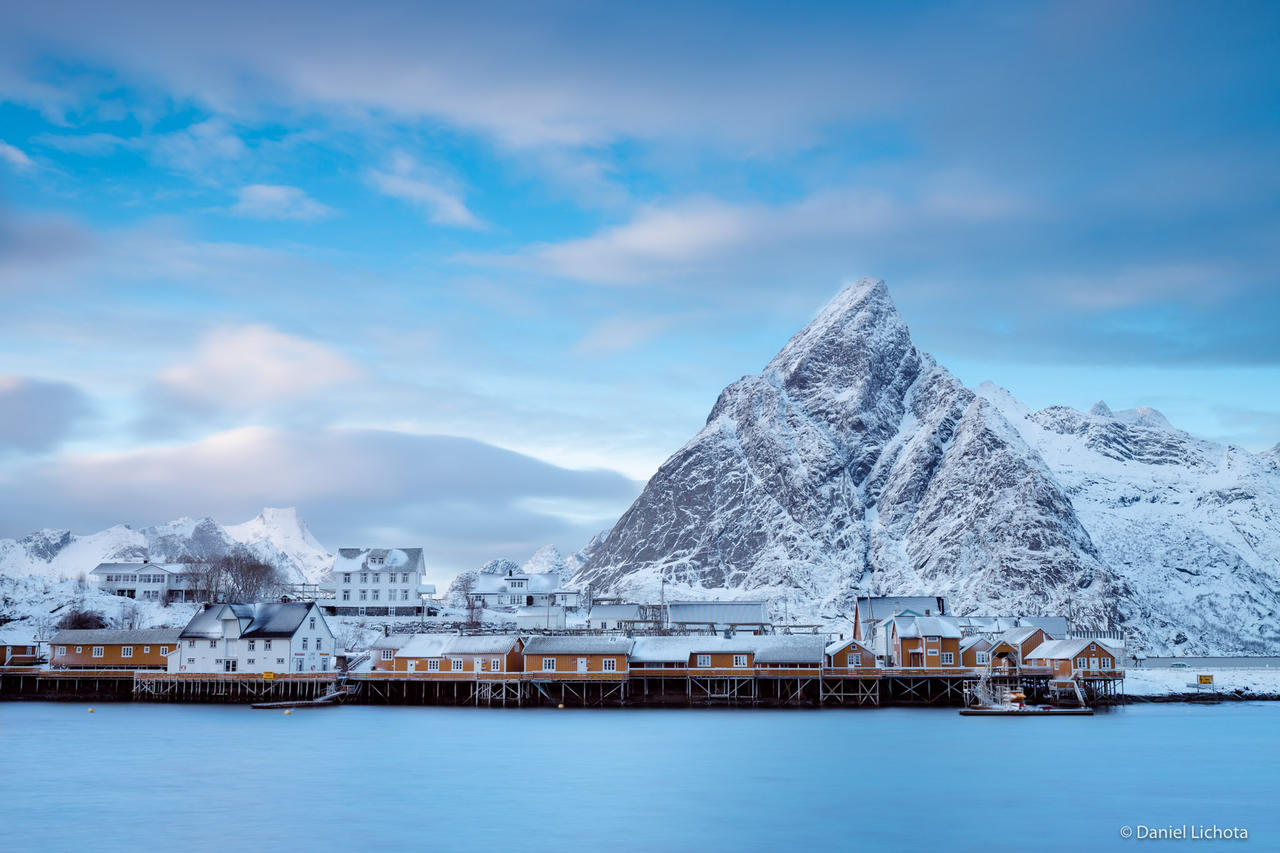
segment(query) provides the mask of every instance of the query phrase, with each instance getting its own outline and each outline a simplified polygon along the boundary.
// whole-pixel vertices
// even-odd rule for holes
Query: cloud
[[[263,505],[298,505],[317,536],[329,546],[385,543],[386,531],[396,531],[401,543],[426,546],[433,567],[467,568],[496,556],[519,557],[550,541],[568,549],[582,546],[590,535],[612,522],[639,492],[640,484],[609,470],[570,470],[485,443],[464,438],[411,435],[387,431],[330,429],[293,431],[248,427],[218,433],[188,444],[111,453],[67,454],[0,476],[0,505],[8,506],[0,536],[13,536],[48,524],[88,531],[126,520],[156,522],[183,515],[210,515],[229,522],[250,517]]]
[[[439,176],[435,175],[405,154],[396,155],[389,171],[369,170],[368,175],[369,182],[382,194],[405,201],[422,210],[431,223],[462,228],[482,229],[487,226],[469,210],[458,192]]]
[[[35,167],[35,165],[28,155],[18,148],[1,140],[0,141],[0,161],[6,162],[13,168],[20,171],[24,171]]]
[[[157,376],[157,384],[169,398],[214,409],[248,409],[310,395],[319,390],[359,378],[361,370],[344,356],[321,344],[262,325],[215,328],[204,337],[190,361],[167,368]]]
[[[331,216],[334,211],[329,207],[313,199],[298,187],[275,185],[253,184],[240,189],[237,202],[229,209],[232,214],[251,218],[313,221]]]
[[[608,354],[634,349],[666,331],[677,321],[675,316],[645,316],[644,317],[620,316],[607,318],[597,324],[573,346],[575,351],[590,355]]]
[[[91,413],[92,409],[87,397],[76,386],[63,382],[49,381],[13,375],[0,375],[0,454],[14,450],[29,453],[37,453],[55,448],[70,434],[75,425]]]
[[[145,138],[145,143],[156,160],[163,164],[196,177],[207,177],[211,171],[241,162],[247,154],[247,147],[228,122],[221,118],[211,118],[190,125],[182,129]]]

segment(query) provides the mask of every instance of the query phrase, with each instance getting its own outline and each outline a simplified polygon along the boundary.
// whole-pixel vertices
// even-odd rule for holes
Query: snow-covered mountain
[[[18,539],[0,539],[0,574],[54,578],[74,578],[87,573],[102,562],[150,559],[158,563],[189,558],[201,561],[215,559],[234,553],[245,553],[277,566],[293,581],[314,581],[332,565],[332,557],[314,538],[295,509],[266,508],[255,518],[242,524],[225,527],[208,517],[200,519],[182,518],[172,522],[136,529],[121,524],[89,535],[77,535],[68,530],[43,529]]]
[[[1079,624],[1123,625],[1150,650],[1219,651],[1280,647],[1264,616],[1280,608],[1274,585],[1280,581],[1280,501],[1275,463],[1244,451],[1196,441],[1176,431],[1153,409],[1113,413],[1102,405],[1089,415],[1053,408],[1032,416],[1005,395],[972,392],[915,346],[882,281],[864,280],[845,289],[763,369],[725,388],[701,431],[666,462],[574,578],[577,585],[644,598],[656,598],[659,584],[667,582],[667,595],[769,596],[775,607],[835,624],[849,613],[856,594],[944,594],[955,613],[1070,614]],[[1197,503],[1198,513],[1157,500],[1115,522],[1106,506],[1162,492],[1161,473],[1178,482],[1178,500]],[[1220,535],[1195,530],[1202,517],[1217,512]],[[1189,541],[1196,541],[1194,567],[1179,561]],[[1232,615],[1247,604],[1245,620]]]

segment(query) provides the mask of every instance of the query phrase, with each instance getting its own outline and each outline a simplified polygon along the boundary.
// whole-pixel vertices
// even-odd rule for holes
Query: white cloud
[[[0,141],[0,159],[7,163],[14,168],[21,171],[33,168],[35,164],[28,155],[18,148],[1,140]]]
[[[166,369],[158,377],[159,386],[171,396],[183,401],[219,408],[250,408],[305,396],[323,388],[360,378],[361,370],[344,356],[316,342],[282,332],[267,326],[253,325],[214,329],[202,340],[192,360]]]
[[[230,208],[230,212],[239,216],[262,219],[289,219],[311,221],[328,217],[334,212],[331,208],[308,196],[306,192],[296,187],[279,185],[253,184],[241,189],[236,203]]]
[[[458,191],[449,185],[448,181],[432,173],[408,156],[401,153],[395,157],[389,171],[370,170],[368,174],[369,180],[378,191],[386,195],[403,200],[421,209],[432,223],[449,226],[476,229],[483,229],[486,225],[469,210]]]
[[[675,318],[671,316],[657,316],[635,317],[619,316],[605,319],[594,326],[574,347],[576,351],[586,354],[608,354],[633,349],[661,334],[673,325]]]

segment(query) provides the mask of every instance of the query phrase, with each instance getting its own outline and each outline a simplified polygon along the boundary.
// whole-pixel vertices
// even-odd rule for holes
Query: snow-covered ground
[[[1185,669],[1151,668],[1126,669],[1124,689],[1126,694],[1134,696],[1159,696],[1197,692],[1195,685],[1199,674],[1213,675],[1213,688],[1220,692],[1233,692],[1237,690],[1258,695],[1280,695],[1280,668],[1259,668],[1249,669],[1227,668],[1189,668]],[[1200,688],[1203,693],[1208,688]]]
[[[111,628],[184,627],[196,612],[195,604],[173,604],[166,606],[159,603],[134,600],[106,593],[92,585],[76,581],[0,575],[0,615],[6,622],[3,627],[4,635],[18,642],[20,635],[46,641],[56,632],[55,623],[70,610],[87,610],[101,612]]]

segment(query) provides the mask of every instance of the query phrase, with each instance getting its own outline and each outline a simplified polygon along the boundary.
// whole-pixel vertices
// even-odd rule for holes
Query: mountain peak
[[[1159,429],[1170,430],[1174,428],[1164,415],[1156,409],[1146,406],[1131,409],[1124,410],[1114,413],[1114,417],[1124,423],[1131,425]]]
[[[1104,400],[1099,399],[1089,410],[1088,414],[1095,416],[1110,418],[1114,417],[1114,413]]]

